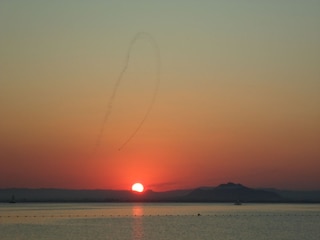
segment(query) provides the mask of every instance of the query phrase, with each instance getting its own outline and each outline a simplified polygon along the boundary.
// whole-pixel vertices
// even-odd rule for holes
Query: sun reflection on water
[[[143,207],[140,205],[133,205],[132,208],[133,221],[132,224],[132,239],[135,240],[139,240],[143,239],[144,235],[143,222]]]

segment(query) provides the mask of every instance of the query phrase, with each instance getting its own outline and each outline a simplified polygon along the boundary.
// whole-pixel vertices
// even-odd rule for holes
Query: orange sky
[[[294,1],[254,3],[250,1],[234,2],[187,2],[176,1],[151,3],[147,1],[133,2],[93,1],[43,2],[0,1],[0,82],[0,188],[12,187],[98,189],[130,189],[133,182],[142,182],[145,187],[156,191],[203,186],[212,186],[231,181],[254,187],[272,187],[286,189],[320,189],[320,109],[320,77],[319,66],[320,58],[319,3]],[[162,65],[158,66],[153,44],[144,37],[133,43],[128,64],[117,90],[99,145],[95,145],[119,75],[125,66],[130,42],[137,33],[143,31],[149,34],[157,41]],[[157,67],[161,68],[158,95],[150,113],[136,135],[122,149],[118,150],[136,129],[143,118],[152,100],[157,74]]]

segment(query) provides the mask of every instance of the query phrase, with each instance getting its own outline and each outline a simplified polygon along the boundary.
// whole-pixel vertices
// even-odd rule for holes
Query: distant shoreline
[[[320,191],[295,191],[271,189],[255,189],[244,186],[240,184],[230,183],[225,183],[215,187],[202,187],[194,189],[180,190],[175,190],[163,192],[155,192],[151,190],[147,190],[142,193],[133,192],[128,190],[79,190],[57,189],[32,189],[20,188],[0,189],[0,202],[13,204],[18,203],[94,203],[133,203],[137,202],[148,203],[236,203],[234,202],[246,203],[320,203]]]

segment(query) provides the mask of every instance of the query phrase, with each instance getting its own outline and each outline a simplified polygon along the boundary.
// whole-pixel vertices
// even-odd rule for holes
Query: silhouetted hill
[[[16,202],[133,202],[137,201],[146,202],[237,202],[235,201],[247,202],[320,202],[320,191],[288,191],[273,189],[255,189],[244,186],[240,184],[231,183],[227,183],[214,187],[203,187],[191,190],[178,190],[162,192],[155,192],[151,190],[148,190],[143,193],[136,193],[126,190],[77,190],[55,189],[0,189],[0,202],[9,202],[13,195]]]

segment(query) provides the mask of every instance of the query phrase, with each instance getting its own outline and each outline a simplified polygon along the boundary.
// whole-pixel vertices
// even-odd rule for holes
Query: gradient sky
[[[83,1],[1,0],[0,8],[0,189],[8,187],[98,189],[130,189],[133,182],[141,181],[147,189],[158,191],[201,186],[215,186],[221,183],[231,181],[254,187],[274,187],[284,189],[320,189],[320,1],[283,0],[279,1],[148,1]],[[126,141],[141,121],[151,101],[155,84],[156,71],[154,49],[146,39],[139,39],[133,46],[127,70],[118,89],[99,147],[95,146],[114,86],[120,73],[124,67],[129,45],[135,35],[142,31],[151,34],[157,42],[161,56],[161,81],[156,102],[149,116],[135,137],[119,152],[119,147]]]

